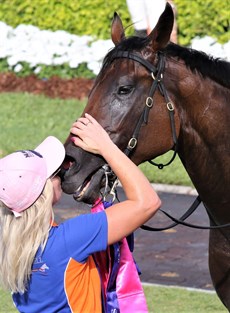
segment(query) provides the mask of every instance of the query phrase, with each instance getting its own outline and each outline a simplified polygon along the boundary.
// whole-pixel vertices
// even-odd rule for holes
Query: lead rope
[[[171,218],[171,219],[175,222],[165,227],[160,228],[156,228],[145,225],[141,225],[143,226],[139,227],[145,230],[152,231],[161,231],[169,229],[174,227],[181,223],[191,215],[197,208],[200,205],[201,201],[200,197],[198,196],[188,210],[185,212],[183,216],[181,216],[176,222],[171,216],[170,217],[168,213],[161,209],[159,210],[167,216]],[[178,222],[179,220],[180,222],[180,223]],[[196,228],[198,228],[197,226]]]

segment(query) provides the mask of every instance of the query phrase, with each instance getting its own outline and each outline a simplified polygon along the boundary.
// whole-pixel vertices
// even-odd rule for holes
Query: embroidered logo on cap
[[[16,152],[19,152],[23,153],[23,154],[26,158],[30,157],[34,157],[34,155],[38,156],[39,158],[43,158],[43,156],[39,153],[37,151],[31,150],[20,150]]]

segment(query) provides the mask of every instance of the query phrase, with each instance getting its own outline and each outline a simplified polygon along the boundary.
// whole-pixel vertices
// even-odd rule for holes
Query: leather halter
[[[174,153],[171,159],[168,163],[164,164],[158,164],[149,159],[149,161],[152,165],[157,166],[160,170],[172,163],[176,156],[178,143],[177,139],[175,123],[174,114],[175,113],[173,104],[169,97],[166,89],[163,82],[163,74],[165,67],[165,58],[162,53],[158,52],[158,62],[156,67],[146,60],[142,58],[137,54],[126,51],[119,51],[112,59],[123,58],[131,59],[141,64],[148,69],[153,80],[153,82],[150,89],[149,94],[145,101],[145,106],[139,119],[137,123],[131,138],[129,141],[127,146],[124,152],[128,157],[137,145],[139,133],[140,133],[140,129],[143,123],[148,124],[148,118],[150,110],[153,106],[154,102],[153,97],[157,89],[159,89],[160,93],[165,98],[166,106],[169,112],[171,128],[173,140],[174,146],[173,144]]]

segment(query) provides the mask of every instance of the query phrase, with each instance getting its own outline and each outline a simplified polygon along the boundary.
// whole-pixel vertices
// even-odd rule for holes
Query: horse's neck
[[[179,139],[179,155],[189,175],[202,199],[208,206],[213,207],[222,205],[226,210],[230,205],[229,187],[230,185],[230,160],[229,156],[230,146],[230,133],[229,129],[230,121],[230,108],[227,102],[227,93],[230,95],[226,88],[219,86],[215,83],[207,79],[202,80],[196,77],[196,80],[190,80],[191,83],[184,92],[181,97],[177,108],[180,117],[181,129]]]

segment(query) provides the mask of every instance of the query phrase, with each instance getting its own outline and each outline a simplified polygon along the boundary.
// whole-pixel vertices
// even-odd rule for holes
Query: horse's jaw
[[[70,181],[68,180],[72,180],[73,176],[72,177],[68,175],[64,174],[64,179],[62,182],[62,188],[64,192],[68,194],[72,194],[74,199],[79,202],[83,202],[88,204],[92,204],[97,200],[100,195],[100,190],[103,184],[104,171],[101,167],[95,174],[91,176],[89,180],[87,179],[81,184],[79,186],[78,181]]]
[[[97,200],[100,195],[100,191],[105,183],[105,171],[103,167],[105,163],[104,159],[99,156],[86,152],[81,149],[76,147],[69,143],[66,147],[66,158],[63,164],[63,167],[61,172],[62,186],[63,191],[67,194],[72,194],[76,201],[84,202],[88,204],[93,204]],[[76,161],[81,160],[82,164],[81,164]]]

